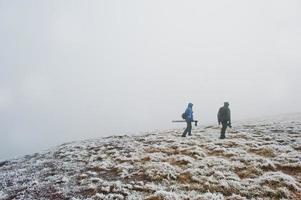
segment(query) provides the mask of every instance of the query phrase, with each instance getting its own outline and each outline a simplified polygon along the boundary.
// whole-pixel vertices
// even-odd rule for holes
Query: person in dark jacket
[[[187,132],[190,137],[191,133],[192,125],[193,117],[193,113],[192,109],[193,105],[192,103],[189,103],[188,106],[185,111],[185,120],[187,124],[187,126],[182,135],[182,137],[186,137]]]
[[[222,124],[220,139],[225,139],[225,133],[228,126],[231,128],[232,127],[231,124],[231,115],[229,107],[229,103],[228,102],[224,102],[224,106],[219,109],[217,117],[218,117],[218,121],[219,125]]]

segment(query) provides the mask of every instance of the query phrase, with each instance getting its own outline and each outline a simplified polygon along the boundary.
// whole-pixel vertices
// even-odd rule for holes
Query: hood
[[[188,106],[190,108],[192,108],[193,104],[191,103],[189,103]]]

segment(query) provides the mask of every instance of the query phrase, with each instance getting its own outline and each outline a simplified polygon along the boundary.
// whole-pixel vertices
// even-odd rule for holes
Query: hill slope
[[[147,199],[151,200],[162,199],[246,199],[254,198],[277,199],[301,199],[301,114],[296,114],[255,121],[234,124],[235,128],[228,131],[226,140],[219,140],[219,128],[215,126],[200,127],[193,130],[193,136],[185,138],[180,137],[182,130],[173,130],[136,136],[117,136],[76,142],[64,144],[44,153],[38,153],[21,158],[0,163],[0,199],[140,199]]]

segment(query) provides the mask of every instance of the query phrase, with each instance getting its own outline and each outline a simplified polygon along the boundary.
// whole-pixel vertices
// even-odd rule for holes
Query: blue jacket
[[[185,111],[186,117],[187,115],[186,120],[188,122],[192,122],[193,120],[193,113],[192,108],[193,104],[191,103],[189,103],[188,106]]]

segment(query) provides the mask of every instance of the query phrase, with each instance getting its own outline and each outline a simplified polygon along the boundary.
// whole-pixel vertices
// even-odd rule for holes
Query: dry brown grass
[[[183,172],[185,173],[181,173],[178,178],[178,181],[183,184],[188,184],[190,183],[197,182],[192,179],[192,175],[188,172]]]
[[[93,166],[91,167],[86,168],[86,172],[87,171],[100,172],[106,170],[104,169],[99,166]]]
[[[146,200],[165,200],[163,197],[159,196],[151,196],[145,199]]]
[[[224,144],[224,147],[235,147],[239,145],[237,143],[233,141],[229,141],[229,142]]]
[[[132,176],[129,176],[125,177],[124,181],[128,183],[133,182],[131,181],[136,182],[141,182],[139,181],[147,182],[151,182],[152,180],[151,178],[146,175],[143,171],[139,171],[136,173],[130,175]]]
[[[294,192],[292,196],[294,198],[292,199],[300,200],[301,198],[301,192]]]
[[[147,156],[141,159],[142,162],[147,162],[151,160],[150,156]]]
[[[197,151],[196,150],[194,146],[193,148],[179,149],[178,147],[174,146],[170,147],[164,148],[156,148],[150,147],[145,149],[145,152],[148,153],[159,153],[159,152],[167,154],[168,156],[172,155],[176,155],[180,154],[184,155],[189,156],[195,159],[199,158],[201,156],[199,152]]]
[[[122,169],[116,168],[111,168],[113,169],[106,170],[100,173],[99,175],[102,179],[107,180],[119,180],[119,173],[120,173]]]
[[[192,158],[197,159],[202,156],[199,152],[194,149],[196,148],[186,148],[188,149],[183,149],[179,151],[180,154],[192,157]]]
[[[300,151],[301,151],[301,145],[299,146],[295,146],[294,149]]]
[[[208,150],[207,155],[212,156],[221,157],[230,158],[236,155],[232,153],[228,153],[221,150],[212,150],[214,151],[209,151]]]
[[[247,166],[243,168],[235,168],[235,170],[234,170],[237,175],[242,179],[249,178],[254,178],[260,175],[261,175],[261,173],[259,169],[258,169],[254,166]]]
[[[219,157],[230,158],[236,155],[235,153],[228,151],[230,152],[225,151],[225,149],[210,149],[206,148],[206,154],[209,156],[214,156]],[[226,144],[226,148],[228,145],[231,146],[235,145],[235,143],[234,142],[230,142],[229,144]]]
[[[102,179],[107,180],[113,181],[114,180],[118,180],[119,178],[119,173],[120,173],[122,169],[117,168],[105,169],[98,166],[92,166],[94,167],[89,167],[84,171],[87,171],[96,172]],[[81,178],[79,177],[78,179],[80,180]]]
[[[97,188],[86,188],[79,191],[78,194],[79,194],[84,197],[87,198],[88,198],[92,197],[98,193],[101,194],[117,194],[122,195],[125,199],[128,195],[128,194],[121,191],[114,191],[114,186],[110,186],[110,187],[109,191],[103,190],[99,187]]]
[[[89,197],[93,196],[98,192],[96,188],[85,188],[87,189],[83,189],[78,193],[81,195],[85,197]]]
[[[301,175],[301,165],[278,165],[280,164],[276,165],[278,171],[282,171],[282,172],[290,175],[295,176]]]
[[[257,148],[259,149],[252,148],[248,150],[249,153],[253,153],[264,157],[275,157],[276,155],[273,150],[273,149],[266,147],[262,147],[264,148]]]
[[[171,165],[175,165],[183,168],[184,167],[188,164],[190,163],[190,162],[186,160],[182,160],[170,159],[169,162]]]
[[[242,133],[238,134],[240,133],[233,135],[230,136],[230,138],[236,138],[243,139],[247,140],[248,138],[249,137],[245,134],[240,134]]]
[[[168,155],[172,155],[180,153],[179,152],[177,148],[178,147],[162,148],[158,148],[150,147],[143,150],[147,153],[160,153],[158,152],[164,153]]]

